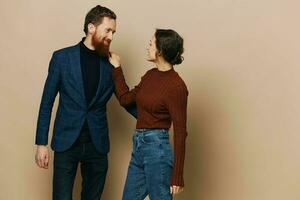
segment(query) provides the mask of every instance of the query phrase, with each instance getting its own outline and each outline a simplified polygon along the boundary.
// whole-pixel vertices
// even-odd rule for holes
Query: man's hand
[[[171,194],[175,194],[179,193],[183,191],[183,187],[179,186],[174,186],[174,185],[170,187],[170,192]]]
[[[35,157],[35,161],[37,165],[41,168],[48,169],[49,157],[49,151],[47,146],[43,145],[37,145],[37,148]]]
[[[120,57],[116,54],[114,52],[110,52],[109,61],[115,68],[120,67],[121,63],[120,61]]]

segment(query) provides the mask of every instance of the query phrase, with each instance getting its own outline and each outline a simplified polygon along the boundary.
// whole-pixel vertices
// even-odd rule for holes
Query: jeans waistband
[[[134,136],[150,136],[154,135],[152,136],[157,135],[168,135],[168,129],[162,128],[149,129],[149,128],[146,129],[144,128],[140,129],[135,129]]]

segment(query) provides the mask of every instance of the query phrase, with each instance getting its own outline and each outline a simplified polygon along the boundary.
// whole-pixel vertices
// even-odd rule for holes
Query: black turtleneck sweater
[[[83,44],[84,38],[80,43],[80,58],[82,75],[85,95],[87,106],[91,103],[92,100],[95,96],[98,88],[100,75],[100,57],[96,51],[95,50],[91,50],[85,46],[84,42]],[[81,134],[79,139],[80,141],[80,138],[86,141],[86,138],[89,138],[89,133],[88,135],[89,130],[87,121],[86,120],[81,131]]]

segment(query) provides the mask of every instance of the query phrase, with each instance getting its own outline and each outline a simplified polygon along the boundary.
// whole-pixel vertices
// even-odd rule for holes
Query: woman
[[[182,191],[184,186],[183,175],[183,169],[185,153],[185,140],[187,135],[186,128],[186,116],[188,91],[184,82],[173,68],[174,65],[179,64],[183,61],[183,40],[177,32],[170,30],[157,29],[149,44],[148,51],[147,60],[154,63],[156,67],[150,70],[142,77],[140,82],[134,89],[130,90],[126,84],[121,67],[119,56],[111,52],[110,61],[115,68],[113,70],[113,78],[115,86],[115,91],[120,104],[125,107],[136,104],[138,114],[136,128],[133,138],[133,150],[131,160],[129,164],[128,172],[122,199],[125,200],[142,200],[149,194],[150,200],[168,200],[172,199],[172,195]],[[170,145],[168,131],[173,121],[174,131],[174,154]]]

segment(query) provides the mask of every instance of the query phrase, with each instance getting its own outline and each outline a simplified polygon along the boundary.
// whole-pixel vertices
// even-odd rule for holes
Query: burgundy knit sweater
[[[113,69],[113,77],[116,95],[121,105],[126,106],[135,103],[137,104],[137,114],[138,112],[136,128],[164,128],[169,129],[173,121],[174,135],[174,162],[173,171],[171,179],[171,185],[184,186],[183,174],[183,170],[185,154],[185,141],[187,134],[186,128],[187,108],[187,101],[188,91],[184,82],[173,68],[167,71],[160,71],[156,68],[149,70],[141,79],[140,83],[131,90],[130,91],[125,81],[121,67]]]

